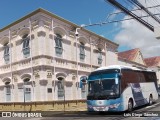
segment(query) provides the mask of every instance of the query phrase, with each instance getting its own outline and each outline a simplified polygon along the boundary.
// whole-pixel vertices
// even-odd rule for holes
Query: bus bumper
[[[125,111],[124,107],[123,106],[123,102],[122,102],[118,100],[113,100],[115,101],[111,100],[88,100],[87,103],[87,110],[91,112],[92,111],[112,111],[110,112],[115,111]]]

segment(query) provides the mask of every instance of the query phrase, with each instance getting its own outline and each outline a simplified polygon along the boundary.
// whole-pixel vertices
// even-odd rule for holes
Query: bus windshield
[[[117,98],[118,97],[120,93],[119,88],[119,79],[116,77],[117,73],[113,73],[103,72],[99,73],[101,72],[97,73],[95,73],[90,75],[89,77],[88,84],[89,85],[88,88],[88,94],[87,99],[91,100],[91,99],[93,100],[98,99],[96,100],[102,99],[100,100],[105,99]]]

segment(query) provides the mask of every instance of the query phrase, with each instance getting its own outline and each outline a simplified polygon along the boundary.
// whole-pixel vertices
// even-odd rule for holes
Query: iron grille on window
[[[80,48],[80,60],[82,60],[82,62],[85,58],[85,48],[83,43],[81,43]]]
[[[27,36],[29,35],[24,35],[22,39],[23,39],[23,49],[22,49],[24,57],[29,57],[30,53],[29,42],[30,41],[28,37]]]
[[[4,59],[6,63],[8,63],[10,59],[9,50],[9,46],[6,45],[4,48]]]
[[[55,41],[55,51],[57,56],[61,56],[63,52],[62,40],[62,36],[60,34],[56,34]]]

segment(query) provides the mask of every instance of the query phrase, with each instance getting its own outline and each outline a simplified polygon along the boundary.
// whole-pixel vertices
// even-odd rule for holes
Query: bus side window
[[[121,82],[121,92],[123,92],[123,91],[127,86],[128,85],[127,82],[127,75],[126,71],[122,70],[121,73],[122,71]]]
[[[142,73],[142,72],[137,71],[137,77],[139,78],[137,78],[140,83],[146,81],[143,79],[145,79],[143,74]]]

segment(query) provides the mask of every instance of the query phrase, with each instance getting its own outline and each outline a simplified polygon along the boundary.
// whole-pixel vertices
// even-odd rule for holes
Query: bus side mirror
[[[115,84],[118,84],[118,78],[115,78]]]

